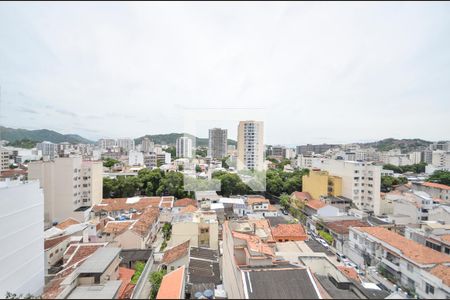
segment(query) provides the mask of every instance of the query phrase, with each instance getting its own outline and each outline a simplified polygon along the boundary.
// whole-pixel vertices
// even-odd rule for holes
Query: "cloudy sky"
[[[450,139],[450,3],[211,3],[82,3],[0,3],[0,83],[2,90],[0,124],[7,127],[33,129],[49,128],[64,133],[77,133],[91,139],[103,137],[136,137],[148,134],[182,132],[187,128],[199,136],[207,136],[207,128],[217,126],[228,127],[230,137],[235,138],[239,119],[259,119],[265,122],[266,144],[288,144],[369,141],[390,137],[401,138]]]

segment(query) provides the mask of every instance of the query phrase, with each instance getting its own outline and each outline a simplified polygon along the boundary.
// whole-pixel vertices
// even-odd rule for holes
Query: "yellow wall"
[[[333,196],[340,196],[342,192],[342,178],[335,176],[329,176],[327,171],[312,171],[312,169],[308,175],[304,175],[302,179],[303,180],[302,187],[302,192],[307,192],[311,195],[313,199],[320,199],[320,196],[332,195]],[[329,193],[328,189],[329,185],[329,181],[331,182],[333,187],[333,191]]]

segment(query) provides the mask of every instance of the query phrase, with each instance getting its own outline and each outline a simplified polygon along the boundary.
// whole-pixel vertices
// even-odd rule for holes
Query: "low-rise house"
[[[183,266],[173,271],[172,271],[164,276],[161,282],[156,299],[185,299],[185,292],[186,274],[186,270],[185,266]]]
[[[321,223],[321,229],[329,233],[333,237],[333,241],[332,246],[341,253],[346,253],[345,247],[349,239],[349,227],[368,227],[371,225],[366,222],[361,220],[355,219],[349,219],[351,220],[327,221]]]
[[[169,272],[179,268],[179,267],[183,266],[187,267],[189,263],[190,242],[188,239],[187,241],[168,249],[165,251],[161,262],[160,267],[169,271]]]
[[[433,200],[430,195],[422,191],[405,191],[395,190],[385,195],[386,199],[392,200],[393,204],[393,215],[388,215],[388,220],[396,224],[402,225],[409,224],[417,224],[423,221],[428,221],[428,212],[439,205],[439,203]]]
[[[122,249],[120,256],[122,257],[121,266],[122,267],[126,268],[135,269],[135,266],[137,262],[142,262],[146,263],[150,258],[152,255],[152,249]]]
[[[93,206],[92,210],[93,218],[101,218],[110,217],[119,219],[133,219],[133,214],[137,213],[142,212],[149,207],[157,207],[163,210],[167,210],[172,208],[174,200],[173,196],[165,196],[163,197],[141,197],[121,198],[103,199],[101,203]]]
[[[440,222],[446,224],[450,224],[450,206],[448,205],[440,205],[428,211],[428,220],[431,221],[435,221]]]
[[[158,219],[159,217],[159,208],[154,207],[150,207],[140,214],[136,214],[137,219],[133,220],[119,221],[110,221],[105,226],[102,233],[102,240],[109,242],[115,242],[117,246],[126,249],[145,249],[150,247],[155,239],[160,226]]]
[[[213,290],[222,283],[221,274],[219,264],[219,255],[217,250],[202,248],[194,248],[196,247],[190,249],[189,262],[189,266],[187,270],[187,275],[186,292],[192,297],[199,292],[204,293],[207,289]]]
[[[414,182],[413,185],[415,190],[423,191],[427,193],[432,197],[434,198],[438,198],[445,201],[445,202],[450,203],[450,186],[442,184],[430,182],[424,182],[420,183],[418,182]]]
[[[450,224],[440,222],[432,221],[427,221],[420,224],[411,224],[405,227],[405,237],[411,240],[415,241],[432,249],[450,255]]]
[[[224,205],[224,209],[225,219],[229,219],[233,218],[242,217],[249,213],[248,209],[243,198],[220,198],[219,203],[221,203]]]
[[[176,200],[173,205],[172,211],[174,214],[178,213],[184,208],[190,205],[197,207],[197,201],[193,199],[189,198],[184,198],[182,199]]]
[[[274,240],[278,242],[297,241],[303,241],[307,240],[307,235],[301,224],[280,224],[272,228],[272,235]]]
[[[272,217],[276,217],[278,214],[277,210],[274,206],[270,205],[270,201],[261,196],[248,196],[247,199],[247,207],[249,211],[253,214],[258,214],[263,216],[264,218],[265,216]]]
[[[60,236],[53,238],[44,240],[45,261],[45,265],[46,275],[53,273],[50,269],[55,266],[62,261],[64,252],[67,248],[70,242],[70,236],[66,235],[67,236]]]
[[[446,282],[448,275],[447,271],[450,264],[450,256],[431,249],[414,241],[408,239],[398,234],[381,227],[352,227],[350,231],[349,251],[347,255],[351,260],[363,268],[367,266],[377,266],[382,275],[401,286],[411,294],[415,294],[420,298],[429,298],[433,299],[450,297],[450,289]]]
[[[190,245],[193,247],[204,247],[216,250],[218,247],[219,225],[218,222],[217,217],[214,211],[201,211],[201,210],[193,212],[180,213],[174,216],[172,222],[172,232],[170,241],[171,245],[178,245],[190,239]]]

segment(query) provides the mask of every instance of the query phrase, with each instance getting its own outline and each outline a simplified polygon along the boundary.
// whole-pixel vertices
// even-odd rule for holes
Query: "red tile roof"
[[[273,237],[275,240],[282,239],[287,239],[293,237],[304,239],[306,240],[307,236],[303,228],[300,224],[280,224],[275,227],[272,228],[272,233]]]
[[[361,232],[364,232],[400,250],[405,257],[414,262],[421,264],[429,264],[450,263],[450,256],[431,249],[414,241],[408,239],[398,234],[388,230],[382,227],[355,227],[355,229]]]
[[[360,282],[360,279],[357,272],[356,271],[353,267],[340,266],[336,267],[348,278],[355,281]]]
[[[68,218],[55,226],[56,228],[64,230],[65,229],[72,225],[79,224],[81,223],[77,220],[72,218]]]
[[[253,197],[251,198],[247,198],[247,201],[248,205],[252,205],[260,203],[270,203],[268,199],[257,197]]]
[[[189,254],[189,248],[190,242],[189,240],[176,246],[166,250],[163,257],[162,262],[166,264],[169,264]]]
[[[132,225],[131,230],[143,237],[147,235],[149,231],[152,227],[158,220],[160,212],[158,207],[149,207],[144,211],[136,222]]]
[[[174,207],[185,207],[189,205],[192,205],[197,207],[197,201],[190,198],[182,198],[184,199],[177,200],[174,205]]]
[[[310,200],[312,199],[311,195],[307,192],[296,192],[298,191],[292,193],[292,194],[296,199],[304,201],[305,200]]]
[[[181,266],[181,267],[171,272],[164,276],[161,282],[156,299],[184,299],[183,285],[185,274],[185,266]]]
[[[132,220],[130,221],[111,221],[106,224],[103,230],[103,233],[106,233],[118,235],[126,231],[130,226],[136,222],[137,221]]]
[[[348,234],[349,232],[349,228],[352,227],[370,227],[370,224],[366,222],[359,220],[341,220],[343,221],[325,222],[325,227],[334,232],[340,234]]]
[[[307,201],[306,206],[307,206],[316,210],[317,210],[326,206],[326,203],[320,200],[316,200],[312,199]]]
[[[263,242],[258,236],[232,231],[232,233],[233,237],[241,240],[245,240],[247,243],[248,248],[253,251],[265,254],[270,256],[274,256],[274,251],[268,244]]]
[[[67,236],[62,236],[50,239],[46,239],[44,242],[44,250],[47,250],[54,247],[58,245],[70,237],[69,235],[65,235]]]
[[[101,203],[93,206],[92,211],[97,212],[104,211],[108,212],[117,211],[128,211],[131,209],[135,209],[138,211],[142,211],[149,207],[159,207],[161,201],[161,197],[144,197],[133,203],[127,203],[127,198],[119,198],[103,199]]]
[[[442,184],[430,182],[426,182],[422,183],[422,185],[427,187],[440,189],[449,190],[450,190],[450,186]]]
[[[430,273],[436,277],[442,280],[442,281],[445,285],[450,286],[450,266],[440,265],[438,265],[430,270]]]
[[[119,289],[118,294],[118,299],[125,299],[127,294],[128,293],[130,288],[134,288],[135,285],[130,283],[131,279],[135,272],[135,270],[122,267],[119,267],[118,271],[119,273],[119,277],[118,279],[122,281],[122,283]]]
[[[185,207],[180,210],[181,213],[192,213],[197,211],[198,209],[197,207],[192,205],[189,205]]]

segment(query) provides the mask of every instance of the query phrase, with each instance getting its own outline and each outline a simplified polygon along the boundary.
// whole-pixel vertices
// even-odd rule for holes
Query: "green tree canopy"
[[[438,170],[437,169],[427,180],[428,182],[432,182],[446,185],[450,186],[450,171]]]

